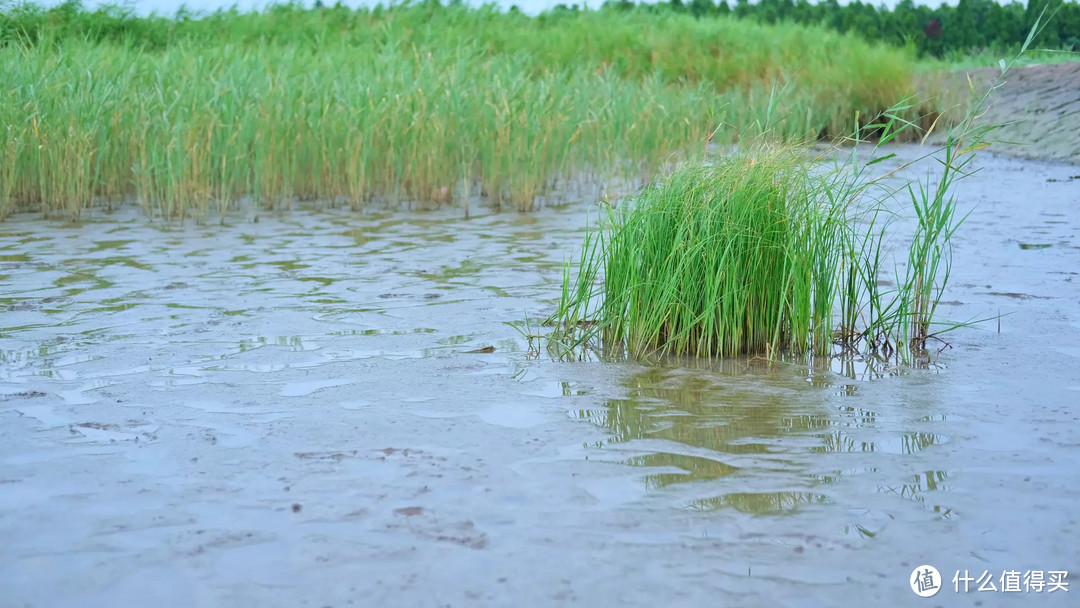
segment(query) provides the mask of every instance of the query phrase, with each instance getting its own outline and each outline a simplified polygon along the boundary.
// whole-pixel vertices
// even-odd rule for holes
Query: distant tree
[[[699,19],[711,15],[716,12],[716,7],[711,0],[690,0],[689,11],[695,17]]]
[[[996,2],[991,2],[982,29],[987,45],[993,48],[1000,48],[1010,45],[1009,32],[1006,22],[1007,17],[1004,8]]]
[[[754,9],[748,0],[736,0],[736,5],[733,13],[738,17],[743,18],[750,16]]]
[[[1073,51],[1080,52],[1080,3],[1063,4],[1057,17],[1060,25],[1059,29],[1062,46]]]
[[[837,0],[826,0],[821,3],[822,17],[822,22],[826,25],[840,31],[847,31],[843,29],[844,8],[840,6]]]
[[[943,31],[946,47],[966,51],[975,46],[974,41],[976,25],[976,20],[971,0],[959,0],[955,10],[954,18]]]
[[[760,0],[755,8],[756,10],[758,21],[763,23],[772,24],[777,22],[779,18],[778,10],[778,4],[777,0]]]
[[[792,13],[792,17],[795,22],[802,24],[810,24],[818,21],[815,11],[815,5],[811,4],[808,0],[798,0],[798,3],[793,6]]]

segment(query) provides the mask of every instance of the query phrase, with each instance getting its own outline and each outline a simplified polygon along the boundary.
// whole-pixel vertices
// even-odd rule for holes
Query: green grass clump
[[[951,271],[951,239],[961,222],[950,188],[965,175],[981,136],[976,133],[974,148],[962,138],[950,138],[942,150],[943,175],[898,187],[887,180],[898,168],[872,177],[866,169],[896,155],[876,153],[860,164],[854,151],[849,162],[830,163],[801,144],[750,147],[721,158],[685,164],[605,214],[598,230],[587,236],[574,278],[567,265],[561,302],[549,322],[558,326],[551,336],[563,355],[598,346],[607,354],[647,357],[682,355],[726,358],[741,355],[812,356],[864,352],[886,361],[923,357],[928,341],[944,332],[933,329],[934,315]],[[913,216],[903,239],[907,252],[901,265],[890,259],[905,197]],[[895,117],[883,124],[886,141],[900,132]],[[881,281],[889,268],[901,269],[893,281]]]
[[[794,148],[780,147],[744,152],[712,162],[685,165],[610,214],[612,228],[598,245],[603,259],[603,299],[597,312],[607,342],[624,342],[629,352],[728,357],[744,353],[765,352],[767,348],[804,351],[811,345],[814,332],[829,336],[834,283],[820,281],[822,269],[834,266],[843,219],[835,206],[823,203],[824,181],[812,172],[811,161]],[[589,284],[600,269],[599,263],[587,267],[583,281]],[[585,259],[599,260],[586,252]]]
[[[138,200],[151,214],[179,218],[224,213],[244,199],[272,208],[301,200],[320,200],[362,207],[372,201],[466,204],[479,195],[492,206],[530,209],[538,199],[559,197],[570,181],[639,183],[695,150],[721,123],[732,140],[770,122],[773,138],[802,140],[834,133],[857,112],[870,116],[909,90],[914,61],[908,54],[819,29],[787,25],[763,26],[726,19],[699,21],[689,16],[605,12],[555,13],[533,17],[486,8],[418,6],[309,10],[280,5],[261,13],[218,12],[200,19],[139,17],[113,9],[86,13],[68,5],[53,12],[9,9],[0,41],[0,173],[0,218],[19,208],[74,218],[95,204]],[[772,102],[775,90],[787,87],[779,103]]]

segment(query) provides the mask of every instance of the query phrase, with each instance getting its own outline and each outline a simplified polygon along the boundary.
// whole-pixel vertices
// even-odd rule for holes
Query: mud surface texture
[[[25,217],[0,224],[0,319],[0,604],[6,608],[460,606],[1076,606],[1077,592],[954,592],[953,573],[999,578],[1008,571],[1080,571],[1080,409],[1080,249],[1075,166],[986,157],[983,174],[961,185],[961,211],[974,209],[959,238],[943,316],[957,322],[1003,314],[1002,319],[955,332],[932,370],[890,370],[876,379],[854,368],[746,362],[653,366],[607,362],[563,363],[533,352],[511,323],[550,312],[558,295],[563,261],[581,246],[588,202],[523,215],[509,213],[462,219],[459,211],[359,215],[343,211],[300,211],[227,226],[156,227],[137,214],[101,217],[78,228]],[[913,568],[932,564],[947,578],[937,598],[922,600],[908,588]]]
[[[1013,68],[1006,76],[1004,85],[991,94],[989,110],[980,120],[980,124],[999,124],[1004,126],[993,133],[992,139],[1002,142],[994,147],[996,151],[1023,158],[1063,161],[1080,165],[1080,62],[1064,63]],[[985,91],[1000,74],[1000,69],[995,67],[961,72],[954,83],[964,92],[968,91],[968,75],[979,92]]]

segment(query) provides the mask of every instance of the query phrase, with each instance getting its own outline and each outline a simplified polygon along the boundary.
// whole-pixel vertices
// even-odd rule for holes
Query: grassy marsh
[[[728,19],[696,20],[689,16],[583,12],[532,17],[485,8],[417,6],[392,8],[304,10],[284,5],[251,15],[225,11],[202,19],[139,18],[119,12],[75,13],[65,21],[21,17],[10,9],[0,54],[8,67],[0,76],[0,218],[20,209],[76,218],[90,205],[139,201],[151,214],[179,218],[224,213],[242,199],[273,207],[309,198],[361,207],[373,200],[465,204],[479,196],[492,205],[529,210],[540,197],[555,196],[568,181],[637,183],[693,152],[715,131],[732,141],[769,123],[775,139],[811,139],[840,132],[856,113],[872,115],[909,93],[915,61],[909,54],[817,28],[759,25]]]
[[[814,357],[838,354],[886,364],[926,361],[930,341],[962,324],[941,323],[935,315],[950,276],[953,235],[967,216],[958,214],[955,184],[976,172],[972,164],[978,151],[990,145],[995,125],[978,125],[992,90],[1001,86],[1012,63],[1001,62],[1002,73],[984,94],[973,92],[957,125],[948,128],[944,143],[915,160],[891,167],[886,162],[897,156],[881,147],[918,126],[903,118],[911,104],[903,102],[883,113],[868,128],[878,136],[873,143],[865,141],[865,129],[856,124],[850,150],[835,146],[820,154],[799,142],[776,144],[761,136],[730,153],[685,163],[617,206],[608,205],[583,244],[578,262],[566,264],[560,304],[547,323],[557,326],[549,338],[560,357],[581,356],[594,347],[609,355],[731,357],[741,355]],[[927,171],[922,179],[901,178],[909,167]],[[912,226],[905,235],[896,225],[906,218]]]

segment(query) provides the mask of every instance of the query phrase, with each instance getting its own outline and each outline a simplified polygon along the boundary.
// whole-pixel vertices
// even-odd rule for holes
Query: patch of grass
[[[811,172],[811,165],[794,147],[763,147],[712,162],[687,164],[637,195],[633,201],[610,212],[611,229],[590,243],[582,258],[589,260],[579,278],[584,286],[593,282],[603,266],[603,296],[596,314],[605,342],[624,343],[630,353],[685,354],[726,357],[748,352],[763,352],[769,347],[805,350],[814,331],[830,331],[831,285],[814,285],[817,267],[830,266],[831,243],[837,239],[840,216],[831,208],[820,204],[825,184]],[[586,311],[578,311],[570,323],[589,316]],[[814,287],[827,289],[820,299]]]
[[[775,350],[802,352],[828,345],[837,284],[825,270],[836,267],[845,225],[844,200],[827,198],[830,180],[814,170],[814,164],[799,147],[762,145],[723,158],[686,164],[612,210],[603,219],[603,228],[585,243],[575,286],[567,282],[557,317],[563,328],[579,328],[585,321],[605,345],[622,349],[634,356],[683,354],[724,357]],[[602,285],[600,297],[591,288],[595,282]]]

